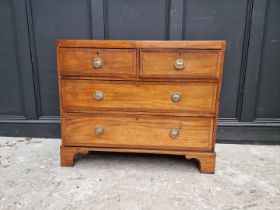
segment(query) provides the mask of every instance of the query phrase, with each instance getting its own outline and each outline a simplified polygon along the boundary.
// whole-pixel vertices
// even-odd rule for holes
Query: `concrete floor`
[[[37,139],[0,137],[0,209],[56,209],[89,209],[108,210],[127,209],[131,210],[144,209],[157,209],[161,210],[188,209],[280,209],[280,146],[227,145],[217,144],[217,166],[215,175],[200,174],[194,163],[186,160],[182,157],[172,156],[105,153],[94,153],[88,158],[79,159],[74,168],[61,168],[59,160],[59,153],[60,139]]]

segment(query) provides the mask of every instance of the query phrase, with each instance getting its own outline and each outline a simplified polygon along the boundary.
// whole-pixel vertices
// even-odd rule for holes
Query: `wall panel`
[[[260,67],[259,84],[257,92],[256,111],[256,118],[280,118],[280,0],[272,0],[268,2],[267,6],[265,26],[265,30],[262,50]]]
[[[169,20],[170,0],[152,0],[154,1],[146,0],[106,0],[105,9],[106,13],[105,20],[105,36],[107,39],[142,40],[154,40],[163,40],[168,39],[168,26]]]
[[[233,143],[263,143],[280,144],[280,138],[280,46],[280,0],[275,0],[140,0],[0,0],[0,136],[25,136],[56,137],[60,136],[59,105],[57,82],[56,47],[55,39],[126,39],[149,40],[226,40],[227,44],[224,71],[219,125],[218,132],[218,142]]]
[[[14,13],[13,6],[10,0],[2,0],[0,3],[0,33],[1,31],[0,40],[0,102],[0,115],[10,116],[19,116],[23,117],[24,113],[23,100],[22,101],[23,94],[21,90],[21,76],[18,49],[16,38],[15,30]]]
[[[242,0],[214,0],[210,1],[204,0],[187,0],[185,6],[184,25],[183,36],[185,40],[226,40],[227,42],[225,60],[224,66],[223,85],[221,99],[220,118],[237,118],[238,97],[240,73],[242,57],[247,10],[248,1]]]
[[[56,47],[55,43],[56,39],[91,39],[90,5],[88,0],[41,0],[32,0],[30,3],[30,11],[32,18],[32,24],[31,33],[33,33],[33,40],[34,50],[33,54],[36,64],[34,67],[37,74],[35,79],[39,82],[36,85],[39,115],[42,116],[59,116],[59,101],[57,79],[56,51]]]

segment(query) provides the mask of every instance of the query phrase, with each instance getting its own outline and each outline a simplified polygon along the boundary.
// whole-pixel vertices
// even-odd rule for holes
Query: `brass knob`
[[[170,97],[171,101],[176,102],[180,102],[182,98],[182,94],[177,92],[173,92],[175,93],[172,93]]]
[[[172,128],[169,133],[169,136],[174,139],[177,139],[179,137],[180,133],[179,129],[177,128]]]
[[[104,99],[105,94],[101,91],[97,90],[98,91],[95,91],[93,95],[94,99],[100,101]]]
[[[185,63],[183,59],[176,59],[174,63],[174,66],[176,70],[183,70],[185,67]]]
[[[92,63],[93,67],[97,69],[99,69],[103,66],[103,62],[101,58],[94,58],[94,59]]]
[[[97,126],[95,129],[95,134],[98,136],[100,136],[104,134],[104,128],[100,126]]]

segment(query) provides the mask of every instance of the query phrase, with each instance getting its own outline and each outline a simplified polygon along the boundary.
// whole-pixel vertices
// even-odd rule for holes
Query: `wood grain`
[[[189,159],[194,159],[198,161],[201,173],[214,173],[216,156],[215,151],[215,144],[222,76],[225,47],[225,41],[130,41],[96,40],[58,40],[57,49],[62,139],[61,153],[61,166],[73,166],[75,156],[80,153],[85,154],[89,151],[99,151],[147,153],[181,155]],[[186,65],[184,70],[176,71],[173,66],[174,60],[178,58],[184,59]],[[94,69],[91,63],[97,56],[103,60],[104,64],[101,69]],[[182,100],[178,102],[171,102],[170,95],[175,92],[182,93]],[[98,90],[104,92],[105,96],[103,100],[98,101],[93,98],[93,93]],[[171,128],[177,128],[180,133],[178,138],[171,138],[169,134]],[[100,136],[95,134],[95,127],[104,127],[104,134]]]
[[[131,115],[125,115],[121,116],[117,115],[101,114],[71,114],[69,113],[65,115],[64,132],[65,136],[64,145],[71,146],[81,146],[114,147],[137,148],[185,150],[200,150],[207,151],[211,150],[211,139],[213,123],[213,119],[209,118],[191,118],[183,117],[179,118],[169,117],[163,117]],[[177,128],[180,132],[179,137],[175,139],[170,137],[169,133],[172,128]],[[95,134],[95,127],[102,127],[104,130],[104,134],[100,136]]]
[[[147,41],[143,41],[115,40],[57,40],[57,43],[56,41],[58,47],[78,47],[89,48],[93,47],[98,48],[114,48],[118,49],[135,48],[144,48],[149,49],[153,48],[158,49],[158,48],[163,49],[169,48],[170,49],[175,49],[173,48],[180,49],[214,49],[220,50],[225,48],[225,43],[227,43],[223,40],[201,41],[160,41],[153,40]]]
[[[186,158],[187,159],[194,159],[198,160],[199,168],[201,173],[206,173],[211,174],[215,173],[216,154],[215,152],[211,153],[205,153],[197,152],[199,153],[193,152],[191,153],[187,153]]]
[[[62,146],[60,147],[61,155],[61,166],[65,166],[70,167],[74,165],[74,160],[77,154],[86,154],[90,151],[103,152],[114,152],[137,153],[160,154],[176,155],[180,155],[185,156],[186,159],[194,159],[198,161],[198,165],[201,173],[205,173],[210,174],[215,173],[215,167],[216,153],[214,152],[208,152],[186,151],[173,151],[169,150],[147,149],[142,149],[120,148],[110,148],[102,147],[104,148],[94,147],[74,147]]]
[[[71,76],[105,76],[132,77],[136,76],[136,49],[106,49],[84,48],[60,48],[61,64],[61,74]],[[102,67],[98,69],[94,68],[92,64],[94,58],[102,59],[103,63]]]
[[[214,118],[215,122],[213,128],[213,142],[212,140],[213,147],[212,147],[214,152],[215,148],[216,138],[218,123],[218,122],[220,106],[220,101],[222,85],[223,69],[224,61],[225,49],[222,49],[219,53],[218,68],[217,70],[219,74],[219,78],[217,92],[217,97],[215,103],[215,114]]]
[[[168,79],[175,78],[218,78],[219,74],[217,70],[218,59],[218,55],[219,51],[213,50],[186,50],[182,49],[172,50],[161,50],[140,50],[140,76],[144,78],[164,78]],[[176,70],[174,66],[175,59],[183,59],[185,63],[185,68],[182,70]]]
[[[86,111],[87,110],[120,110],[125,111],[174,112],[193,112],[200,114],[214,113],[216,93],[217,87],[215,83],[174,83],[140,82],[136,83],[130,82],[119,82],[103,81],[103,82],[88,80],[62,80],[62,89],[63,93],[62,97],[63,103],[63,108],[66,110],[80,110],[79,107]],[[171,101],[170,97],[173,92],[177,92],[182,94],[182,100],[179,102],[175,102]],[[104,100],[100,101],[95,100],[93,97],[94,91],[102,91],[105,95]]]

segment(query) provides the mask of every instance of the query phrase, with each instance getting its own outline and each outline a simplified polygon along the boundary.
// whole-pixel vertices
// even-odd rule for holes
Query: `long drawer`
[[[108,147],[144,148],[159,149],[168,149],[185,150],[189,149],[194,150],[210,150],[212,146],[212,136],[213,124],[214,122],[212,118],[204,118],[182,117],[178,118],[168,117],[162,117],[135,115],[118,115],[96,114],[63,113],[63,121],[64,125],[63,129],[64,145],[73,146],[85,146]]]
[[[187,83],[135,82],[121,82],[85,80],[62,80],[61,84],[63,109],[67,111],[88,111],[92,110],[127,111],[140,111],[152,113],[154,112],[165,113],[176,113],[180,112],[192,114],[194,115],[213,114],[215,110],[215,104],[217,88],[217,83]]]

